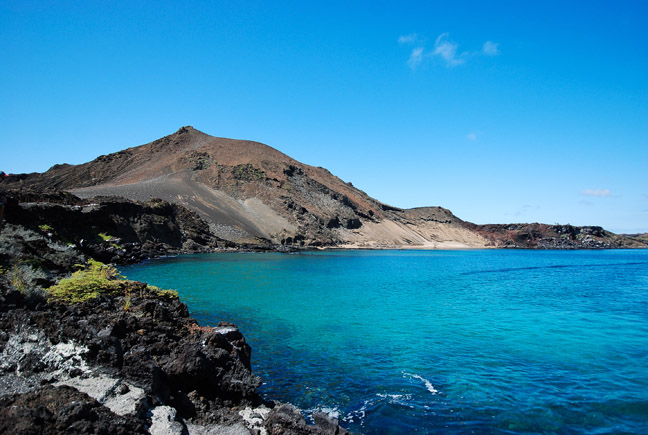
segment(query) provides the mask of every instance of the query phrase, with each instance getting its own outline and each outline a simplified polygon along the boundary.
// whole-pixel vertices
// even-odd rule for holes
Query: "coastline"
[[[120,265],[177,255],[219,252],[301,252],[329,250],[419,250],[522,249],[516,244],[471,247],[455,242],[436,242],[419,245],[339,244],[332,246],[282,245],[266,243],[236,244],[216,237],[199,215],[180,206],[159,200],[138,203],[120,198],[98,198],[82,200],[64,192],[37,194],[32,193],[8,194],[0,238],[0,316],[3,326],[0,342],[3,357],[0,366],[0,423],[20,422],[17,433],[31,433],[29,428],[42,423],[54,432],[65,425],[80,433],[99,430],[134,433],[210,433],[210,427],[235,433],[285,433],[346,434],[335,419],[323,414],[312,415],[316,425],[307,425],[300,411],[290,405],[263,401],[256,392],[258,382],[249,367],[249,347],[235,325],[201,326],[188,316],[187,307],[176,297],[161,297],[142,283],[129,284],[116,294],[101,294],[94,300],[73,304],[48,301],[46,290],[91,260]],[[534,245],[536,249],[574,249],[581,246],[564,237]],[[73,400],[82,404],[73,412],[55,405]],[[33,420],[44,409],[49,409],[43,423]],[[589,247],[599,249],[613,247],[595,241]],[[203,356],[189,361],[181,356],[186,354]],[[205,376],[211,379],[202,386]]]
[[[110,281],[110,286],[101,285],[95,298],[78,302],[52,300],[46,289],[68,277],[81,265],[103,260],[107,263],[124,264],[171,255],[233,250],[220,240],[210,239],[194,215],[166,204],[155,203],[131,209],[131,204],[111,201],[89,207],[56,204],[19,206],[10,198],[0,236],[0,407],[0,432],[23,434],[69,432],[82,433],[225,434],[347,434],[335,418],[323,413],[310,415],[315,424],[308,424],[300,410],[291,405],[264,399],[255,391],[262,381],[250,371],[251,349],[235,325],[223,322],[211,327],[198,325],[175,293],[161,291],[139,282]],[[103,205],[135,219],[131,228],[150,235],[160,217],[174,223],[178,231],[158,235],[167,237],[163,243],[159,238],[138,243],[115,237],[103,237],[121,215],[105,220]],[[100,235],[90,240],[87,230]],[[88,281],[88,292],[96,288]]]

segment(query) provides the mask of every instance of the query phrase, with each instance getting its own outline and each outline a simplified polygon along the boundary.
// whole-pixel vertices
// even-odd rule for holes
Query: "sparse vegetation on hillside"
[[[104,242],[108,243],[113,247],[117,249],[122,249],[122,246],[116,242],[120,241],[120,238],[109,235],[106,233],[101,232],[97,235],[98,239]]]
[[[235,179],[243,181],[251,181],[264,179],[266,175],[264,171],[255,167],[251,164],[241,164],[237,165],[232,168],[232,173]]]
[[[193,170],[196,171],[207,169],[213,164],[213,160],[209,154],[205,152],[193,151],[183,158],[183,161],[191,164]]]

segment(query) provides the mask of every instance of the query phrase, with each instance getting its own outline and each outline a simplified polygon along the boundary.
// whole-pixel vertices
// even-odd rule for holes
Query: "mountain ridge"
[[[544,227],[527,232],[532,244],[526,243],[524,237],[512,237],[507,227],[480,226],[462,220],[443,207],[421,207],[402,209],[382,203],[330,173],[327,169],[304,164],[272,147],[258,142],[210,136],[188,125],[155,141],[102,156],[81,165],[55,165],[43,173],[13,175],[3,182],[14,188],[66,190],[82,198],[98,196],[117,196],[138,201],[145,201],[156,198],[179,204],[195,211],[206,220],[217,237],[237,243],[264,241],[276,245],[319,247],[379,248],[383,247],[434,248],[551,247],[552,243],[536,243],[544,232],[560,239],[565,234],[572,236],[576,247],[618,247],[620,240],[613,240],[612,233],[592,230],[586,233],[598,241],[606,239],[600,246],[593,244],[582,246],[576,238],[578,232],[570,230],[561,234]]]

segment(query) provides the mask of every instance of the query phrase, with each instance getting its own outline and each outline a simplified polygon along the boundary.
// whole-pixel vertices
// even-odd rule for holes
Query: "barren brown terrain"
[[[117,196],[139,201],[158,198],[193,209],[206,220],[215,236],[237,243],[265,243],[277,245],[316,247],[327,246],[358,248],[475,248],[498,247],[533,248],[589,248],[646,246],[641,240],[624,238],[602,230],[557,229],[547,225],[516,224],[515,228],[503,226],[480,226],[463,221],[446,209],[439,207],[401,209],[381,203],[320,167],[305,165],[270,147],[257,142],[212,137],[191,127],[182,127],[177,132],[150,143],[99,157],[82,165],[56,165],[44,173],[12,175],[2,185],[12,189],[65,190],[83,198],[99,196]]]

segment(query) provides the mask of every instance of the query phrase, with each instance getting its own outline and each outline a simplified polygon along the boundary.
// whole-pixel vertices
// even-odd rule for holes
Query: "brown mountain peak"
[[[182,126],[174,133],[169,136],[183,136],[187,137],[200,136],[207,136],[211,137],[211,136],[197,129],[196,129],[192,126]]]
[[[183,126],[175,133],[178,134],[182,134],[189,133],[193,131],[199,131],[193,128],[195,127],[191,126]]]
[[[303,164],[267,145],[253,141],[211,136],[189,126],[183,126],[173,133],[152,142],[99,157],[91,162],[79,165],[54,167],[50,171],[25,178],[22,186],[37,189],[52,187],[70,191],[82,197],[105,196],[120,196],[134,200],[163,199],[180,204],[194,210],[208,220],[215,235],[227,240],[248,242],[263,239],[278,243],[318,246],[323,245],[396,246],[407,245],[436,246],[447,241],[465,246],[484,246],[485,239],[464,228],[461,221],[448,216],[440,210],[432,209],[409,212],[382,204],[323,169]]]

